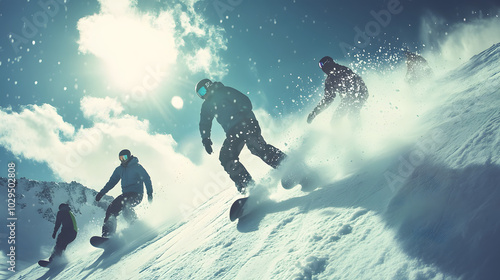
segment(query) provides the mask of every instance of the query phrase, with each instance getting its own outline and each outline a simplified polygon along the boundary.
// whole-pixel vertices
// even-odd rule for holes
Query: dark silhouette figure
[[[428,63],[423,57],[415,53],[407,51],[405,53],[406,57],[406,61],[407,71],[405,79],[409,84],[414,84],[419,82],[424,79],[429,78],[433,76],[433,72]]]
[[[226,134],[226,138],[220,151],[219,159],[224,169],[229,175],[234,182],[239,192],[245,193],[248,186],[254,183],[251,176],[239,160],[239,156],[245,144],[246,144],[251,153],[259,157],[266,163],[272,167],[277,168],[286,156],[282,151],[266,142],[261,134],[261,129],[252,110],[252,105],[250,99],[245,95],[239,91],[233,88],[225,86],[220,82],[213,82],[208,79],[203,79],[196,85],[196,92],[204,101],[201,110],[199,127],[203,145],[208,154],[212,153],[211,129],[213,119],[216,118],[219,123],[223,128]]]
[[[328,75],[325,81],[324,97],[308,116],[307,122],[311,123],[317,115],[330,106],[338,94],[341,99],[340,105],[337,108],[333,118],[338,119],[347,116],[355,121],[359,121],[360,111],[369,96],[367,87],[361,77],[345,66],[335,63],[331,57],[326,56],[320,60],[319,65],[323,72]]]
[[[52,238],[55,239],[58,231],[62,224],[61,231],[57,237],[56,244],[52,253],[49,259],[51,261],[56,257],[61,256],[63,252],[66,248],[68,244],[75,240],[78,230],[76,221],[74,216],[70,209],[68,204],[63,203],[59,205],[59,210],[57,216]]]

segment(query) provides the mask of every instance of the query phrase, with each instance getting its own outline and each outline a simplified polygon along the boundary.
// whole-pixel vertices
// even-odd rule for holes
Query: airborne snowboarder
[[[146,186],[149,203],[151,203],[153,199],[153,190],[150,177],[144,168],[140,165],[137,157],[132,156],[130,151],[125,149],[125,150],[120,151],[119,156],[121,163],[114,171],[109,180],[100,192],[96,196],[96,201],[100,201],[103,196],[110,190],[121,180],[122,194],[114,199],[107,209],[102,230],[102,237],[108,237],[114,234],[116,230],[116,218],[122,210],[124,217],[129,223],[133,223],[137,218],[136,214],[133,208],[139,204],[143,200],[144,186]]]
[[[333,119],[339,119],[347,115],[352,120],[359,121],[360,110],[363,106],[369,96],[367,88],[362,78],[347,67],[337,64],[330,56],[324,56],[319,62],[319,66],[324,73],[328,75],[325,82],[324,97],[309,115],[306,122],[311,123],[317,115],[331,105],[337,94],[340,95],[341,101],[334,114]]]
[[[220,151],[219,160],[224,169],[235,183],[238,191],[244,194],[248,186],[255,183],[246,169],[239,160],[239,155],[245,144],[246,144],[251,153],[259,157],[266,163],[272,167],[277,168],[286,156],[282,151],[266,142],[261,134],[261,129],[257,120],[252,110],[252,104],[249,98],[238,90],[224,85],[220,82],[213,82],[208,79],[202,79],[196,86],[195,90],[199,97],[204,100],[201,110],[199,128],[203,144],[207,153],[212,154],[211,128],[213,119],[216,118],[219,123],[223,128],[226,134],[226,138]]]
[[[75,217],[71,211],[69,205],[65,203],[59,204],[59,210],[57,214],[56,220],[52,236],[53,239],[56,239],[57,233],[62,224],[61,232],[57,236],[56,244],[50,257],[48,263],[45,263],[45,265],[53,261],[54,258],[61,256],[63,252],[70,243],[76,239],[78,229]]]

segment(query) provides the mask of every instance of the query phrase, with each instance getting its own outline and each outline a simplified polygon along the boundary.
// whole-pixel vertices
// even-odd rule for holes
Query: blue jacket
[[[121,180],[122,193],[126,193],[131,192],[144,194],[143,184],[146,184],[147,194],[152,195],[153,190],[151,180],[149,175],[139,162],[138,158],[131,156],[130,160],[125,163],[123,163],[115,169],[112,175],[109,180],[101,191],[101,193],[105,194],[110,190]]]
[[[230,133],[231,129],[237,125],[249,119],[255,119],[255,116],[252,110],[252,105],[250,99],[245,95],[239,91],[233,88],[224,86],[221,82],[215,82],[209,89],[205,100],[202,105],[200,116],[199,128],[202,139],[210,138],[211,132],[212,122],[215,116],[217,121],[222,127],[227,134]]]

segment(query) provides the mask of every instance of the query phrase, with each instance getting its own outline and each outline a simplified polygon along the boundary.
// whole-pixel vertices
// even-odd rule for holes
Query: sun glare
[[[166,12],[158,17],[144,15],[130,14],[117,16],[109,14],[101,15],[96,15],[83,19],[79,22],[80,38],[80,50],[84,52],[90,52],[102,59],[106,67],[106,71],[114,86],[122,90],[132,90],[136,87],[142,87],[147,90],[151,90],[160,83],[170,65],[174,63],[178,54],[174,39],[175,25],[171,15]]]

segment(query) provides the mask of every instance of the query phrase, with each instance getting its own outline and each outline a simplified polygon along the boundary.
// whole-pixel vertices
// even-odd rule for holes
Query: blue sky
[[[80,180],[91,173],[93,169],[73,177],[70,172],[63,175],[55,167],[65,154],[55,156],[59,147],[86,154],[101,153],[100,156],[85,157],[74,168],[86,169],[88,165],[116,166],[116,155],[122,147],[116,143],[125,143],[139,149],[141,144],[152,146],[142,153],[170,155],[170,151],[184,156],[183,160],[198,163],[203,152],[198,131],[199,110],[202,102],[194,93],[194,84],[204,77],[211,77],[248,94],[256,108],[264,110],[274,119],[297,113],[314,105],[312,100],[321,93],[324,76],[317,66],[317,61],[327,54],[346,65],[361,57],[373,70],[397,63],[402,47],[421,52],[437,47],[438,38],[452,31],[454,25],[479,19],[498,18],[499,5],[493,1],[418,1],[402,0],[354,1],[258,0],[158,1],[154,0],[134,1],[103,0],[99,1],[33,1],[1,0],[0,5],[0,102],[2,122],[0,134],[0,167],[12,160],[18,163],[18,176],[41,180]],[[87,153],[78,139],[90,138],[99,126],[98,148],[90,147]],[[372,33],[367,42],[359,42],[356,50],[348,54],[341,46],[356,46],[357,30]],[[164,151],[153,143],[170,143]],[[50,3],[48,11],[40,3]],[[44,128],[51,131],[44,137]],[[221,130],[214,129],[221,136]]]

